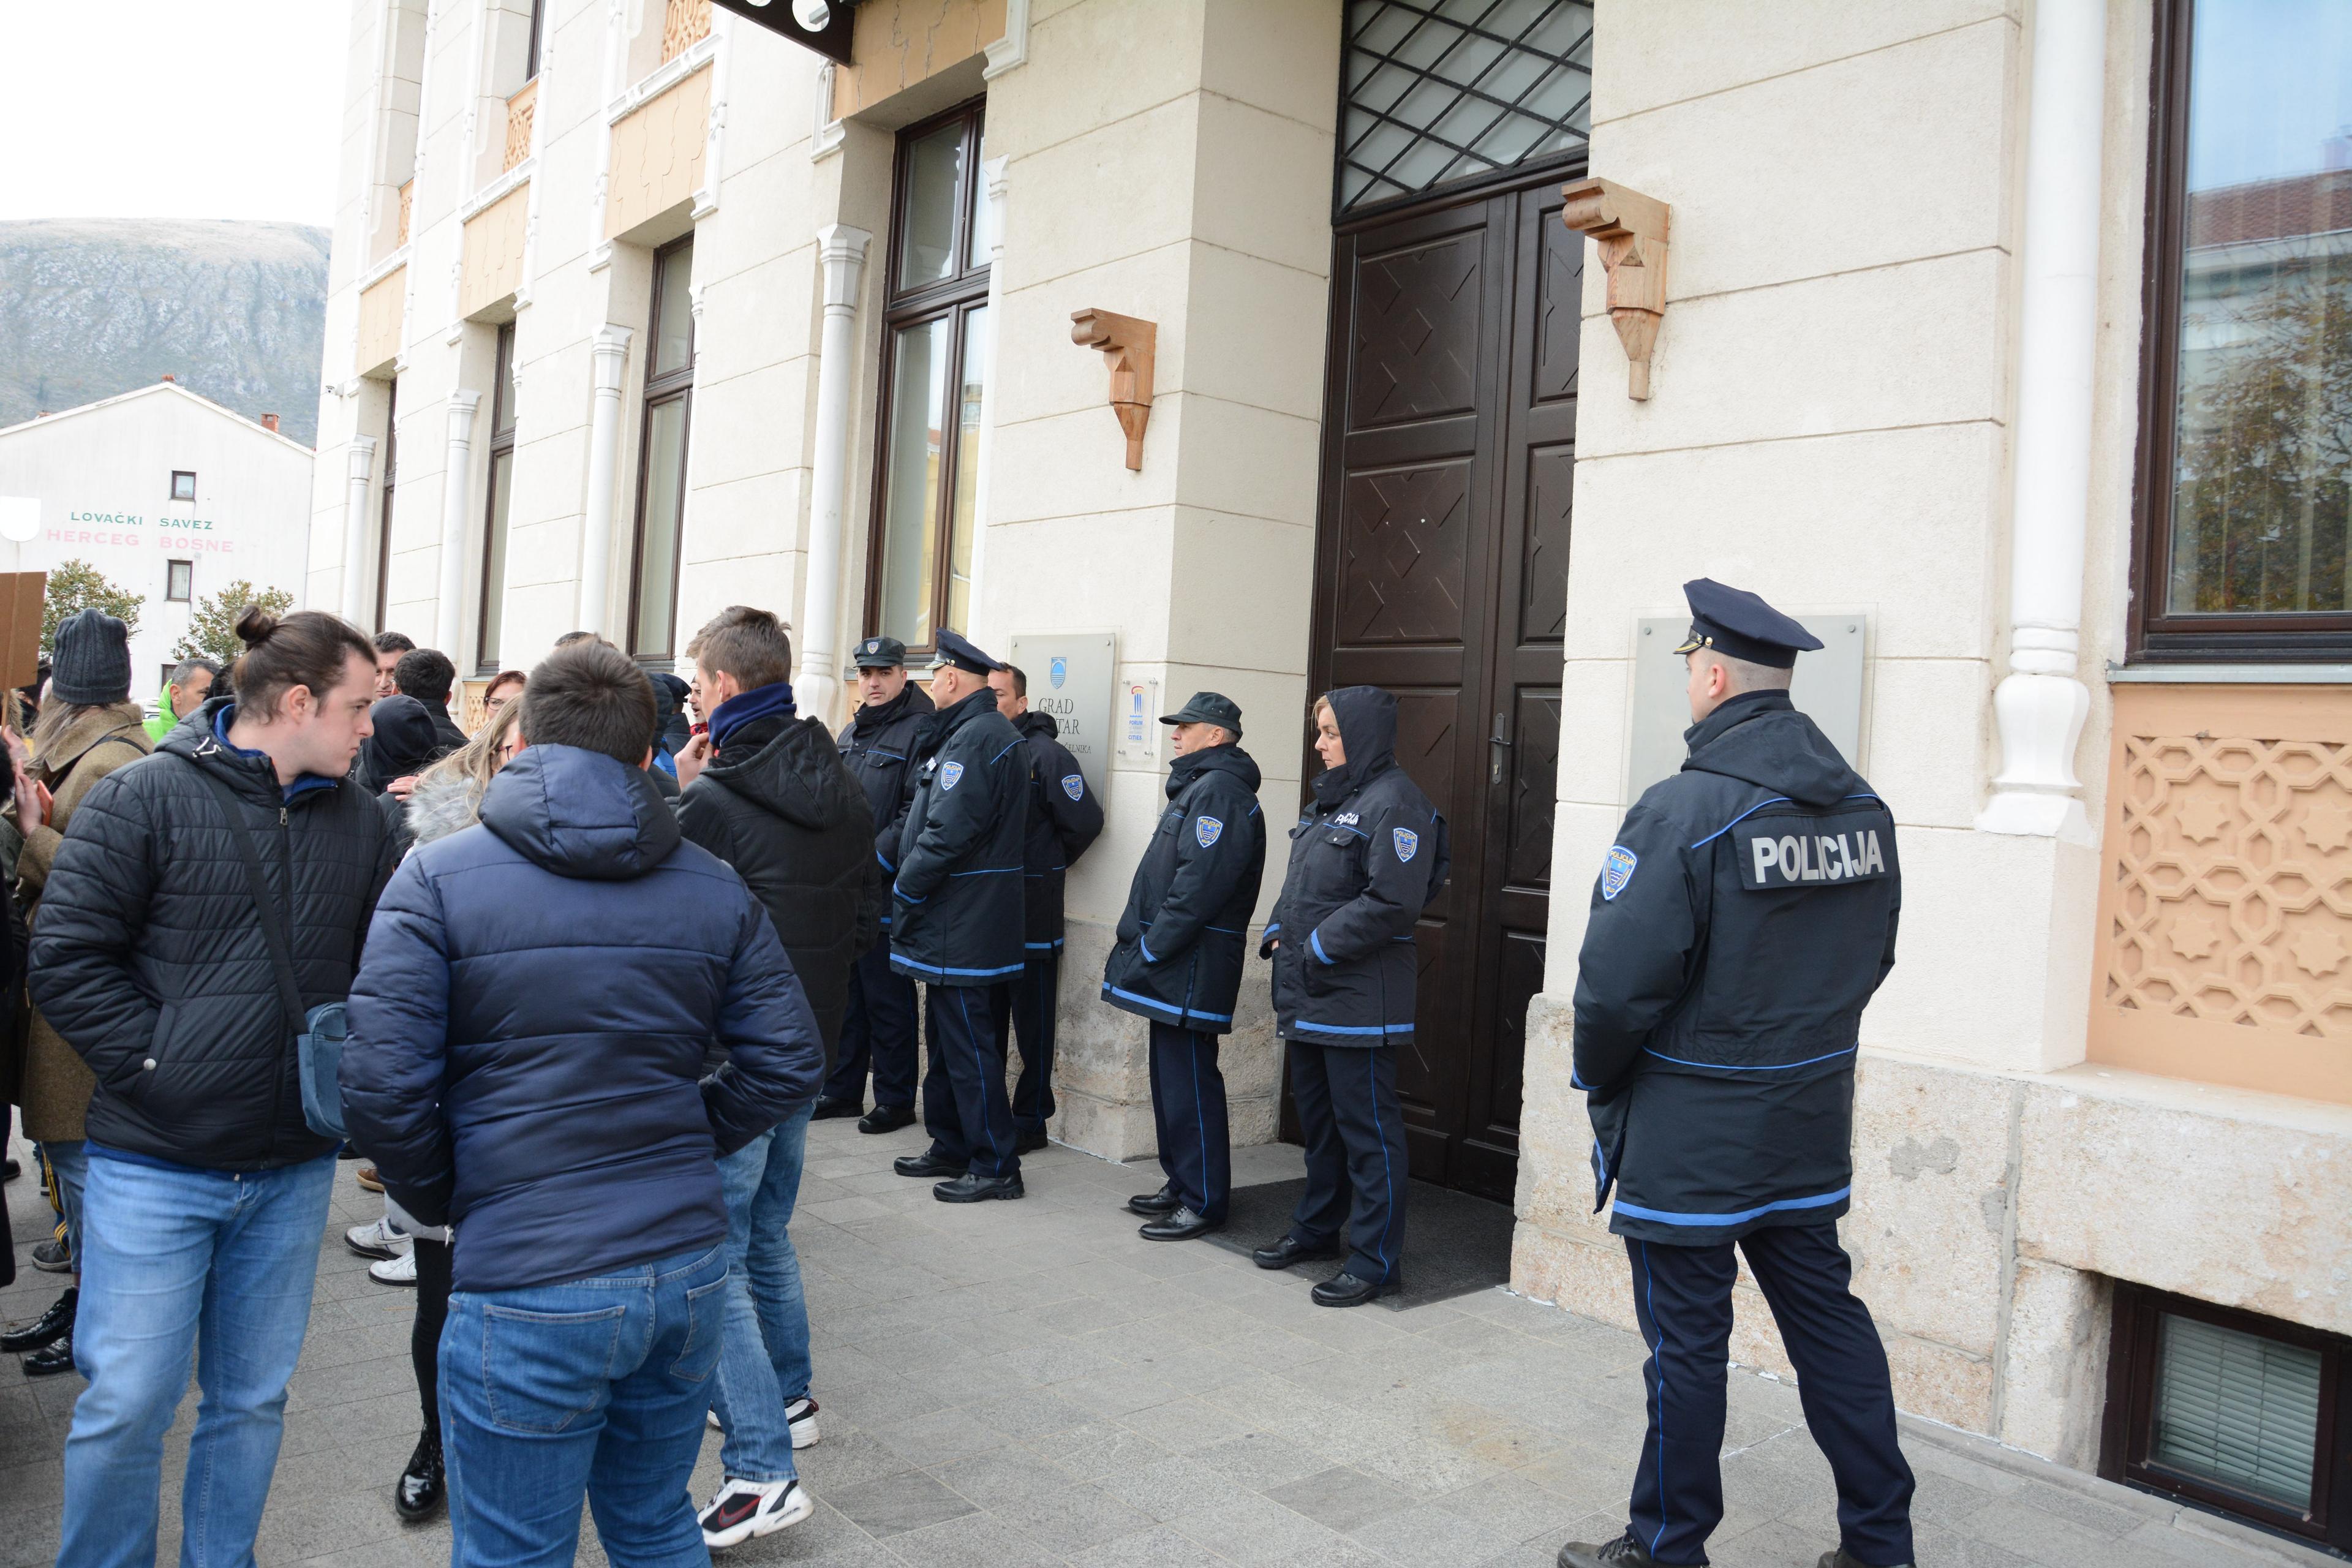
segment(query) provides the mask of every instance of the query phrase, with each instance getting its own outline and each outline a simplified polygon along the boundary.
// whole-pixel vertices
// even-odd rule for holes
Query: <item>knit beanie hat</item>
[[[52,673],[52,693],[57,700],[69,704],[97,706],[128,701],[132,674],[124,622],[94,607],[80,610],[60,623],[56,633]]]

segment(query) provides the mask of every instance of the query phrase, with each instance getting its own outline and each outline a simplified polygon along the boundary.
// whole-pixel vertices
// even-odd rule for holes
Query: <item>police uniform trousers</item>
[[[1169,1185],[1181,1205],[1213,1224],[1226,1219],[1232,1185],[1227,1097],[1218,1060],[1219,1036],[1155,1021],[1150,1023],[1150,1081],[1158,1138],[1159,1158]]]
[[[1909,1513],[1914,1477],[1899,1451],[1887,1359],[1867,1308],[1849,1290],[1851,1266],[1832,1223],[1760,1228],[1737,1242],[1767,1300],[1794,1369],[1806,1424],[1836,1479],[1842,1546],[1865,1565],[1909,1563],[1915,1560]],[[1637,1317],[1651,1354],[1644,1370],[1649,1426],[1631,1494],[1629,1529],[1661,1564],[1702,1564],[1706,1541],[1724,1513],[1718,1462],[1725,1431],[1727,1345],[1733,1321],[1734,1244],[1686,1247],[1627,1238]]]
[[[876,1107],[912,1110],[916,1099],[918,1053],[916,983],[889,967],[889,936],[886,929],[877,944],[853,963],[835,1065],[820,1091],[825,1098],[863,1102],[866,1078],[870,1067]]]
[[[1013,1039],[1017,1037],[1022,1065],[1011,1099],[1014,1123],[1022,1133],[1044,1134],[1055,1108],[1051,1081],[1054,1055],[1060,950],[1049,947],[1026,950],[1023,973],[1013,980],[992,988],[1000,1058],[1006,1057]]]
[[[987,1178],[1016,1173],[1019,1168],[1013,1121],[1005,1085],[1005,1064],[992,1002],[993,987],[926,984],[926,1037],[929,1057],[922,1082],[923,1118],[934,1155]]]
[[[1337,1047],[1291,1040],[1286,1042],[1288,1082],[1306,1144],[1307,1187],[1295,1212],[1288,1235],[1304,1246],[1316,1247],[1342,1236],[1349,1248],[1344,1271],[1376,1284],[1399,1279],[1407,1199],[1408,1160],[1396,1090],[1396,1047]]]

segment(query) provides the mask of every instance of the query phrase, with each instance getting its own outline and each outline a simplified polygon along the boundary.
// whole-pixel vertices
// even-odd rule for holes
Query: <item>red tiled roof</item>
[[[2352,228],[2352,170],[2332,170],[2279,179],[2252,182],[2189,194],[2187,244],[2192,248],[2280,238]]]

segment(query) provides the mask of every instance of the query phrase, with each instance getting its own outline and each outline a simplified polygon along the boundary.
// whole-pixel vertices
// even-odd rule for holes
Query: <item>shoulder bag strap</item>
[[[281,928],[282,913],[268,889],[264,872],[250,836],[241,820],[239,803],[228,786],[201,764],[179,753],[164,753],[174,756],[200,778],[217,798],[241,858],[248,888],[269,953],[281,1004],[293,1034],[298,1037],[308,1031],[307,1016],[293,968],[289,933]]]

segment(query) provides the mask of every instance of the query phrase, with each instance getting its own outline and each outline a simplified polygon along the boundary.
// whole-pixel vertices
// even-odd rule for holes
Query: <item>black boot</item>
[[[1569,1542],[1561,1548],[1556,1559],[1557,1568],[1652,1568],[1655,1561],[1629,1531],[1610,1542],[1597,1544],[1577,1542]]]
[[[445,1498],[444,1458],[438,1431],[429,1430],[423,1434],[395,1487],[395,1509],[403,1520],[415,1523],[431,1518],[441,1510]]]
[[[68,1331],[44,1348],[23,1357],[19,1365],[26,1379],[75,1372],[72,1336],[69,1324]]]
[[[69,1285],[41,1316],[24,1328],[0,1334],[0,1352],[17,1353],[38,1350],[70,1333],[75,1318],[78,1300],[78,1288]]]

